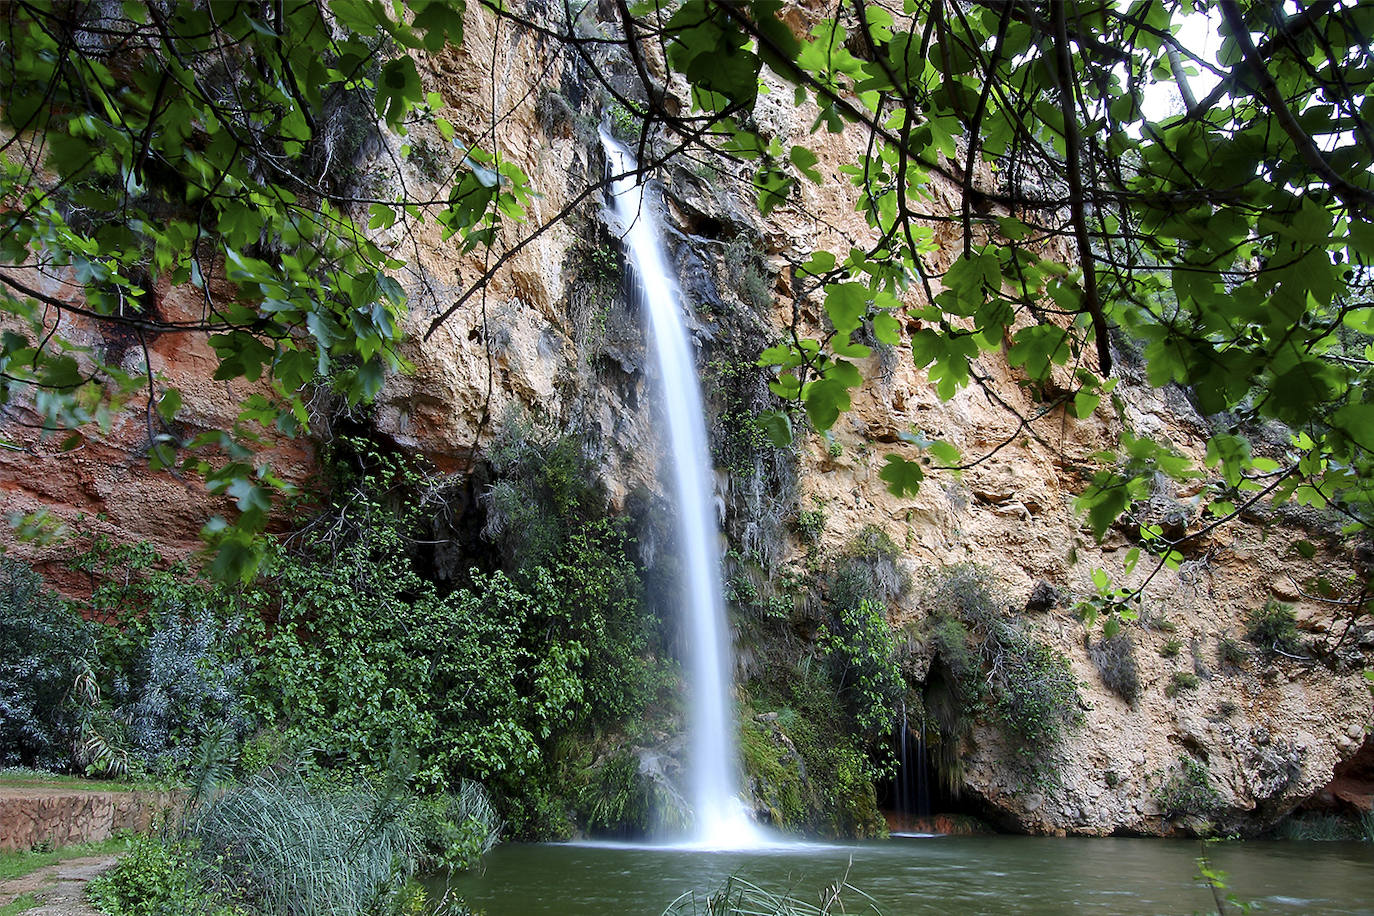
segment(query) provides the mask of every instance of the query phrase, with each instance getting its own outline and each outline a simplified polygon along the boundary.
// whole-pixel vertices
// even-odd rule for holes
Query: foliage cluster
[[[779,829],[829,837],[860,837],[880,835],[886,829],[878,809],[874,785],[883,775],[882,767],[871,760],[869,741],[854,732],[854,719],[840,703],[826,672],[805,657],[793,671],[773,671],[776,682],[754,685],[752,699],[743,706],[741,741],[746,773],[754,780],[754,794]]]
[[[426,534],[422,500],[433,497],[434,481],[405,462],[354,446],[335,472],[336,495],[313,519],[270,551],[261,582],[250,588],[206,585],[175,569],[160,569],[151,550],[98,544],[77,560],[98,582],[86,611],[111,625],[85,625],[75,608],[43,594],[27,569],[5,562],[12,600],[0,607],[0,638],[18,640],[0,661],[6,705],[29,710],[27,719],[3,719],[28,730],[3,746],[18,759],[111,772],[130,770],[183,778],[210,758],[251,776],[298,757],[316,771],[379,779],[405,757],[412,786],[429,791],[461,789],[474,779],[492,787],[514,830],[523,835],[567,834],[578,791],[554,752],[565,740],[641,720],[646,703],[665,677],[650,652],[650,627],[640,601],[641,582],[622,524],[602,517],[581,458],[509,466],[538,487],[530,522],[552,535],[509,551],[510,571],[471,571],[464,586],[445,592],[427,577],[416,542]],[[564,446],[528,454],[567,456]],[[18,672],[59,671],[47,680]]]
[[[818,652],[828,666],[831,680],[845,708],[854,718],[857,734],[871,741],[891,732],[897,710],[907,687],[897,660],[897,646],[883,606],[864,598],[857,607],[840,609],[832,622],[821,627],[814,636]]]
[[[990,715],[1015,746],[1021,759],[1037,771],[1048,764],[1046,755],[1071,727],[1081,721],[1079,686],[1065,657],[1036,638],[1028,622],[1012,615],[994,589],[986,572],[973,565],[949,567],[931,584],[925,598],[933,624],[932,636],[939,658],[953,676],[952,690],[967,720]],[[944,741],[955,742],[959,736],[943,735]]]
[[[1154,791],[1154,797],[1164,817],[1171,820],[1187,816],[1209,819],[1221,809],[1221,798],[1211,783],[1209,771],[1206,764],[1187,754],[1181,754],[1176,768],[1172,770]]]
[[[11,316],[0,344],[0,403],[22,406],[44,434],[62,433],[72,449],[92,424],[105,433],[134,390],[144,387],[150,459],[154,469],[179,466],[204,476],[211,492],[234,497],[238,515],[206,525],[221,546],[215,569],[224,576],[252,573],[259,558],[257,541],[274,494],[290,490],[259,450],[267,438],[302,433],[311,423],[307,403],[317,386],[335,389],[352,404],[375,397],[387,373],[404,367],[397,351],[405,293],[391,274],[401,266],[367,236],[359,219],[374,229],[429,216],[470,248],[489,243],[502,220],[521,220],[530,193],[521,170],[470,144],[450,191],[421,204],[384,187],[358,189],[359,161],[382,129],[403,134],[410,119],[425,116],[449,143],[457,128],[432,114],[439,96],[425,93],[413,53],[462,40],[463,3],[421,0],[405,15],[383,5],[347,0],[264,9],[247,3],[133,2],[110,6],[38,4],[15,8],[0,21],[0,117],[10,138],[0,176],[0,196],[9,203],[0,248],[0,310]],[[258,382],[233,426],[189,435],[178,423],[182,394],[151,375],[149,343],[159,335],[197,335],[215,350],[215,379]],[[167,285],[193,288],[205,307],[186,316],[170,313],[158,300]],[[109,346],[93,349],[77,345],[70,315],[102,332]],[[51,276],[64,288],[53,296]]]
[[[834,611],[855,610],[865,601],[885,605],[904,594],[910,586],[909,578],[897,563],[901,553],[885,531],[875,525],[866,525],[839,554],[831,559],[822,586],[825,601]]]
[[[88,898],[101,913],[111,916],[167,916],[174,913],[210,916],[243,916],[244,910],[228,902],[216,889],[210,866],[193,854],[193,844],[161,841],[153,838],[141,837],[133,840],[114,867],[92,880],[87,889]]]
[[[482,534],[498,548],[506,571],[537,567],[552,560],[572,533],[606,514],[606,498],[598,484],[598,479],[576,436],[555,436],[528,417],[512,416],[503,420],[486,452],[493,480],[481,497],[487,515]]]
[[[524,504],[539,515],[507,542],[509,563],[536,557],[540,565],[519,565],[508,571],[470,572],[468,585],[443,595],[416,567],[404,521],[359,487],[334,517],[348,520],[353,536],[343,544],[309,530],[290,551],[278,551],[268,566],[273,624],[260,647],[252,684],[264,718],[283,723],[291,746],[314,750],[318,764],[369,773],[383,773],[397,747],[418,755],[417,781],[434,788],[457,786],[463,778],[476,778],[497,791],[515,830],[540,832],[543,806],[524,802],[552,791],[549,752],[560,737],[637,716],[647,699],[650,665],[637,569],[627,554],[628,538],[609,520],[586,521],[588,491],[579,465],[559,460],[537,466],[535,475],[517,478],[521,486],[532,481],[543,501]],[[537,540],[521,536],[537,528],[546,533]],[[530,466],[516,462],[509,464],[523,474]]]
[[[1247,639],[1271,656],[1280,653],[1292,654],[1300,650],[1300,640],[1296,625],[1296,617],[1292,607],[1271,598],[1262,607],[1250,610],[1245,617],[1245,634]]]
[[[0,655],[0,703],[5,707],[3,755],[61,771],[83,767],[90,773],[171,775],[185,771],[190,751],[211,730],[239,739],[251,729],[252,720],[243,697],[251,655],[240,603],[232,592],[193,581],[181,571],[153,569],[155,556],[146,546],[116,550],[98,538],[73,564],[101,575],[118,574],[102,582],[81,608],[43,590],[37,574],[12,560],[0,559],[6,590],[0,594],[0,637],[7,651]],[[111,625],[87,623],[83,614]]]
[[[70,764],[71,748],[79,737],[80,719],[70,694],[82,669],[81,662],[94,652],[95,632],[55,594],[44,588],[40,576],[22,564],[0,554],[0,764],[62,769]]]
[[[1189,691],[1197,689],[1201,682],[1198,675],[1190,671],[1175,671],[1172,676],[1164,691],[1166,696],[1172,698],[1184,691]]]

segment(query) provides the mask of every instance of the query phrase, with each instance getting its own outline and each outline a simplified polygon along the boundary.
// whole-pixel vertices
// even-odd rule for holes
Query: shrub
[[[1221,808],[1221,800],[1211,783],[1207,765],[1184,753],[1179,757],[1178,766],[1153,793],[1164,817],[1170,820],[1185,816],[1211,817]]]
[[[225,628],[207,605],[184,611],[176,606],[155,609],[146,639],[126,674],[116,676],[109,698],[115,704],[114,715],[126,724],[130,749],[141,755],[143,765],[153,771],[164,772],[184,768],[192,749],[214,729],[222,732],[235,742],[250,730],[251,720],[240,694],[246,683],[246,657],[229,649],[237,629],[232,622]]]
[[[26,566],[0,554],[0,766],[22,765],[50,769],[65,769],[71,764],[71,749],[80,730],[78,711],[71,698],[75,683],[94,651],[94,630],[73,609],[43,587],[40,577]]]
[[[499,842],[503,824],[484,788],[476,781],[464,780],[454,794],[440,794],[419,798],[410,807],[406,819],[420,847],[419,868],[424,871],[439,869],[464,870],[474,868],[479,860]]]
[[[796,529],[803,542],[808,545],[815,545],[819,542],[824,532],[827,522],[827,517],[822,505],[818,503],[811,509],[799,511],[796,521]]]
[[[1091,645],[1088,653],[1105,686],[1129,702],[1133,702],[1138,698],[1140,690],[1139,673],[1134,653],[1135,649],[1134,643],[1129,634],[1120,630],[1115,635],[1101,639]]]
[[[487,573],[470,570],[467,586],[444,595],[423,576],[408,552],[411,520],[407,506],[392,510],[365,481],[350,492],[347,506],[331,510],[329,527],[313,526],[271,559],[268,569],[274,624],[258,649],[259,662],[252,674],[253,699],[264,720],[280,722],[289,749],[309,750],[313,764],[375,774],[385,772],[396,749],[416,754],[415,785],[440,790],[474,778],[491,787],[513,828],[526,837],[567,822],[568,792],[549,763],[549,751],[563,735],[639,717],[649,693],[652,670],[646,651],[649,621],[642,609],[638,571],[626,553],[630,541],[619,526],[604,519],[573,526],[564,515],[541,565]],[[347,539],[326,534],[346,530]]]
[[[1174,697],[1183,690],[1194,690],[1200,685],[1200,678],[1192,672],[1174,672],[1169,684],[1165,688],[1165,696]]]
[[[896,562],[900,554],[897,547],[883,530],[870,524],[860,531],[841,554],[831,562],[824,588],[826,600],[836,611],[857,609],[863,601],[870,601],[885,604],[908,591],[910,583]]]
[[[487,452],[494,481],[481,498],[487,516],[482,535],[497,546],[508,573],[550,563],[573,532],[605,515],[606,496],[597,483],[597,472],[584,453],[580,442],[572,436],[555,436],[527,420],[516,417],[504,421]]]
[[[1005,604],[991,586],[986,572],[974,566],[957,566],[944,571],[925,598],[936,623],[937,647],[944,662],[957,677],[959,697],[969,717],[991,711],[1004,732],[1016,741],[1019,753],[1037,769],[1045,764],[1043,753],[1059,740],[1068,728],[1081,720],[1079,687],[1065,656],[1036,639],[1027,622],[1004,613]],[[964,646],[959,649],[961,628]],[[966,656],[977,660],[970,665]],[[955,736],[943,735],[946,742]]]
[[[1181,639],[1173,638],[1169,638],[1160,648],[1159,653],[1162,657],[1169,658],[1177,657],[1181,651],[1182,645]]]
[[[770,810],[777,827],[832,837],[860,837],[881,835],[885,829],[873,786],[883,775],[865,750],[865,741],[851,732],[852,718],[846,714],[823,667],[804,660],[793,671],[781,672],[778,694],[769,701],[755,700],[753,709],[772,709],[770,725],[751,715],[744,716],[741,747],[748,775],[757,781],[758,800]]]
[[[212,889],[212,879],[207,865],[195,857],[191,844],[164,842],[155,838],[141,837],[136,839],[111,869],[93,879],[87,889],[87,895],[99,910],[108,916],[172,916],[176,914],[211,914],[215,916],[237,916],[244,911],[222,902]]]
[[[1271,599],[1261,608],[1251,610],[1246,617],[1246,638],[1269,654],[1294,653],[1301,647],[1296,625],[1296,617],[1291,606]]]
[[[897,707],[905,690],[905,683],[896,659],[896,648],[892,630],[880,605],[864,599],[857,608],[842,610],[830,624],[823,626],[816,636],[817,645],[828,664],[833,682],[848,711],[854,718],[859,734],[871,740],[888,732],[892,727]]]
[[[654,826],[657,799],[650,783],[641,777],[638,757],[629,751],[620,751],[585,772],[575,798],[578,821],[583,828],[597,834],[611,834],[626,837],[640,837],[649,834]]]

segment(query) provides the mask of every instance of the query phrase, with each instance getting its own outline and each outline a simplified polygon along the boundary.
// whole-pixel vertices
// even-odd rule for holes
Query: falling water
[[[696,844],[711,847],[744,847],[758,844],[758,836],[740,801],[735,760],[734,719],[730,708],[732,671],[730,641],[724,612],[717,542],[718,532],[712,509],[711,472],[699,383],[680,308],[678,290],[667,267],[654,213],[643,201],[643,185],[631,175],[612,182],[614,216],[631,263],[637,295],[648,318],[652,348],[658,370],[661,401],[668,425],[679,540],[683,551],[684,597],[689,624],[688,669],[690,797],[695,809]],[[624,175],[636,169],[630,152],[602,131],[612,175]]]

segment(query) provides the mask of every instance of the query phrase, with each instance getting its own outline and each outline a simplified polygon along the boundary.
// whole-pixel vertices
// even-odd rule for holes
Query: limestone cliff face
[[[1190,543],[1184,564],[1150,579],[1144,604],[1161,624],[1131,628],[1141,675],[1139,696],[1130,704],[1103,686],[1087,647],[1100,634],[1087,630],[1070,606],[1094,592],[1093,571],[1101,566],[1129,585],[1145,580],[1147,563],[1122,578],[1122,557],[1132,544],[1125,528],[1097,544],[1070,505],[1094,452],[1114,446],[1124,428],[1159,436],[1200,461],[1209,432],[1182,392],[1144,387],[1123,357],[1118,412],[1106,407],[1082,422],[1056,410],[1026,429],[1019,418],[1042,410],[1006,363],[987,357],[977,365],[985,380],[943,403],[903,346],[878,352],[863,368],[871,380],[828,440],[803,435],[797,453],[744,456],[753,476],[717,475],[726,527],[736,545],[781,566],[803,550],[788,526],[800,508],[821,507],[827,520],[820,546],[840,549],[867,525],[878,525],[898,546],[915,586],[889,608],[892,625],[922,632],[921,583],[949,565],[972,562],[987,568],[1019,612],[1036,582],[1050,583],[1067,600],[1030,616],[1040,637],[1066,655],[1083,687],[1082,720],[1055,754],[1056,779],[1029,782],[1009,763],[1015,753],[993,727],[976,726],[963,749],[965,791],[1010,825],[1052,833],[1171,832],[1187,825],[1163,819],[1159,790],[1185,757],[1205,765],[1228,823],[1256,825],[1271,821],[1330,782],[1334,768],[1359,747],[1372,723],[1356,633],[1344,634],[1347,662],[1325,667],[1303,659],[1246,657],[1235,665],[1218,660],[1219,642],[1242,637],[1242,615],[1272,598],[1295,604],[1303,634],[1335,643],[1345,625],[1301,583],[1318,568],[1335,582],[1351,574],[1353,559],[1319,523],[1266,510],[1214,529]],[[415,372],[388,380],[370,419],[378,432],[458,473],[472,469],[502,418],[522,412],[579,435],[618,505],[641,484],[653,488],[659,447],[647,386],[640,322],[617,294],[614,246],[599,223],[600,195],[575,199],[603,170],[594,129],[598,100],[572,52],[494,21],[471,5],[465,46],[432,59],[426,89],[441,93],[462,143],[478,142],[520,165],[540,192],[525,226],[508,227],[492,253],[461,256],[433,225],[398,224],[387,233],[412,302],[407,355]],[[761,221],[739,195],[739,175],[685,164],[663,170],[672,252],[694,323],[718,434],[739,429],[730,412],[765,398],[764,380],[751,360],[797,316],[803,329],[820,325],[817,305],[795,299],[788,263],[819,249],[843,250],[870,237],[839,166],[863,155],[858,136],[813,136],[825,178]],[[33,454],[0,453],[6,512],[48,507],[60,518],[105,513],[91,524],[119,539],[151,539],[177,554],[193,550],[202,520],[226,508],[191,481],[148,472],[141,456],[147,437],[137,409],[119,417],[110,436],[74,455],[58,455],[55,443],[34,443]],[[210,380],[211,353],[204,343],[170,338],[154,347],[153,366],[184,391],[186,427],[229,423],[246,390]],[[966,457],[987,457],[960,475],[933,475],[915,498],[893,498],[877,476],[885,452],[914,453],[901,434],[914,430],[953,442]],[[421,197],[443,191],[442,176],[461,165],[462,153],[421,124],[406,141],[426,154],[409,160],[396,180]],[[1191,531],[1200,530],[1205,490],[1161,483],[1148,509]],[[814,114],[793,109],[781,86],[758,112],[758,121],[783,138],[807,136]],[[316,452],[308,441],[280,446],[287,473],[305,481],[315,470]],[[573,212],[491,270],[525,235],[571,205]],[[935,239],[955,257],[954,227],[938,225]],[[1292,546],[1301,538],[1317,545],[1313,561],[1299,560]],[[430,332],[432,318],[463,297],[453,316]],[[611,79],[628,63],[608,57],[598,62]],[[936,186],[935,198],[957,213],[956,194]],[[1175,690],[1178,672],[1197,677],[1196,687]],[[769,492],[795,480],[795,493]],[[490,271],[476,295],[466,291]]]

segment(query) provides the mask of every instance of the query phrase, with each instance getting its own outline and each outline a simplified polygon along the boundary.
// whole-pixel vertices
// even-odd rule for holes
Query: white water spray
[[[677,287],[667,266],[655,217],[643,198],[643,184],[630,175],[612,182],[614,216],[631,264],[640,304],[648,318],[652,349],[659,372],[659,396],[667,418],[679,538],[683,552],[684,598],[689,622],[688,671],[690,797],[695,810],[696,829],[692,844],[713,848],[737,848],[759,845],[762,841],[739,798],[732,709],[732,654],[722,595],[717,526],[713,515],[711,473],[699,382],[682,315]],[[636,166],[631,154],[603,130],[601,134],[613,176],[633,172]]]

